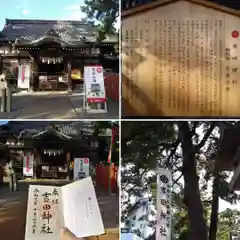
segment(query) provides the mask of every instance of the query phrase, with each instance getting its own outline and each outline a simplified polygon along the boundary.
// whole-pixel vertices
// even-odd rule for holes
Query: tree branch
[[[212,132],[214,129],[216,125],[215,121],[214,123],[213,121],[210,126],[206,132],[203,138],[202,139],[199,144],[194,147],[196,152],[203,147],[205,143],[208,139],[212,133]]]

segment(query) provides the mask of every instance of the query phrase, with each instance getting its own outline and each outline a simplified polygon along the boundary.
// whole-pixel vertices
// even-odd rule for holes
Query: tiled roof
[[[47,38],[53,38],[58,39],[63,46],[71,46],[75,47],[80,46],[84,43],[93,43],[97,41],[96,31],[95,27],[92,22],[80,21],[70,21],[38,20],[14,20],[6,19],[6,23],[4,28],[0,34],[0,41],[2,40],[14,42],[18,38],[18,44],[35,44],[40,41]],[[104,40],[106,42],[117,41],[117,36],[113,36]]]
[[[79,122],[64,122],[44,121],[11,121],[7,124],[9,128],[15,135],[15,136],[19,136],[21,134],[22,137],[30,137],[43,131],[49,126],[53,126],[60,132],[71,137],[76,137],[82,135],[90,135],[93,133],[94,127],[94,122],[83,121]]]

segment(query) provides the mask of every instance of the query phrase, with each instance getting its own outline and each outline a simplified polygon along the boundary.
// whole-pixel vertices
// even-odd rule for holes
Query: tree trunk
[[[218,223],[218,217],[219,199],[218,193],[219,179],[219,174],[217,174],[214,179],[213,182],[212,197],[211,214],[211,218],[209,232],[209,240],[216,240],[217,229]]]
[[[190,240],[208,240],[208,235],[206,221],[205,222],[203,208],[200,196],[199,186],[198,182],[199,178],[197,174],[194,147],[192,143],[192,135],[190,131],[189,126],[187,122],[183,122],[179,124],[179,129],[181,140],[183,155],[183,175],[185,184],[184,185],[184,200],[187,206],[188,211],[189,227],[189,234]]]

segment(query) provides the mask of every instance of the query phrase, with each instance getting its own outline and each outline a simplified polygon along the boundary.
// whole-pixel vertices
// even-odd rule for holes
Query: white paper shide
[[[89,177],[61,187],[34,185],[30,185],[29,189],[28,202],[27,216],[25,240],[60,240],[60,227],[66,227],[78,237],[98,236],[105,232],[93,184],[91,178]]]
[[[170,240],[171,238],[171,194],[172,178],[172,174],[170,170],[163,168],[159,168],[157,171],[157,217],[156,236],[156,240]]]

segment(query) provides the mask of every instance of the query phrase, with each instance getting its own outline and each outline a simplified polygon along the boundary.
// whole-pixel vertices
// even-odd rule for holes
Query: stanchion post
[[[1,88],[1,109],[0,107],[1,112],[6,112],[6,88]]]

